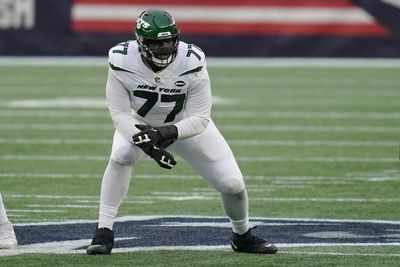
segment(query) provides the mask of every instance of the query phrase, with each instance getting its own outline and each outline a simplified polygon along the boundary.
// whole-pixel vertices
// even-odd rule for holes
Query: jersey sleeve
[[[108,55],[108,62],[111,69],[111,70],[122,71],[133,72],[133,67],[131,64],[133,63],[126,60],[126,55],[131,54],[135,49],[136,48],[133,42],[129,41],[125,42],[123,42],[118,44],[110,49]]]
[[[194,76],[187,94],[187,99],[185,109],[187,117],[184,119],[176,123],[175,125],[178,129],[178,139],[183,139],[191,137],[201,133],[205,130],[210,120],[210,117],[212,102],[211,88],[210,81],[203,52],[200,53],[201,57],[197,64],[198,64],[195,69],[201,68],[201,70],[192,75]]]

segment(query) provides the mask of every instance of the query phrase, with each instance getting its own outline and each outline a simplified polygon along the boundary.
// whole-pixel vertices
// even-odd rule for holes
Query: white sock
[[[234,194],[226,194],[222,193],[221,196],[222,204],[225,212],[229,218],[232,226],[233,232],[238,234],[242,234],[248,231],[249,229],[248,205],[248,199],[247,192],[244,188],[244,190],[238,193]]]
[[[8,218],[6,212],[3,202],[2,197],[0,192],[0,224],[7,222],[8,222]]]
[[[124,165],[114,161],[110,160],[104,174],[101,187],[100,203],[99,216],[99,221],[98,228],[106,227],[112,230],[113,228],[114,219],[116,218],[119,206],[127,194],[132,173],[132,165]]]
[[[113,223],[118,211],[118,209],[110,206],[102,205],[101,203],[99,211],[99,219],[98,228],[109,228],[111,231],[113,228]]]
[[[233,229],[233,233],[234,232],[238,234],[241,235],[245,233],[249,230],[249,218],[247,217],[246,219],[238,221],[230,220]]]

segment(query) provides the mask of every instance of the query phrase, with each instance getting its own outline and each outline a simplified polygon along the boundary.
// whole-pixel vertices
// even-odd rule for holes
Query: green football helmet
[[[141,13],[136,22],[135,33],[136,39],[139,45],[139,50],[143,57],[158,67],[163,68],[173,62],[177,54],[179,41],[180,31],[171,15],[166,11],[158,9],[150,9]]]

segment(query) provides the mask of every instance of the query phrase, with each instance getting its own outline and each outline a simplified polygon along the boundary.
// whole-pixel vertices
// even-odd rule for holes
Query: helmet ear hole
[[[169,13],[163,10],[155,9],[150,9],[143,12],[136,21],[135,36],[139,46],[139,50],[144,58],[159,67],[165,67],[172,63],[176,57],[178,49],[180,32],[175,22],[175,21]]]

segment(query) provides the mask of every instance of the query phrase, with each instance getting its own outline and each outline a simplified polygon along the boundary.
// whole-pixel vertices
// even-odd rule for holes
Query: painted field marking
[[[272,111],[256,112],[244,110],[244,111],[231,110],[217,111],[212,112],[212,117],[227,118],[259,118],[280,119],[284,118],[291,119],[331,119],[338,120],[336,119],[344,120],[348,119],[377,120],[395,120],[400,119],[400,113],[396,112],[351,112],[325,111],[315,112],[293,111]],[[90,108],[92,109],[75,111],[77,110],[56,110],[58,109],[46,110],[37,109],[29,110],[1,109],[0,117],[12,117],[57,118],[73,117],[94,118],[110,118],[109,112],[105,108],[102,110]],[[89,108],[91,106],[87,106],[84,108]],[[0,102],[1,103],[5,104],[4,102]]]
[[[400,198],[384,198],[386,199],[378,198],[314,198],[310,197],[306,198],[296,198],[290,197],[286,198],[282,197],[283,198],[263,197],[251,197],[250,199],[254,201],[264,201],[285,202],[328,202],[332,203],[339,202],[344,202],[365,203],[371,202],[380,203],[385,203],[400,202]]]
[[[14,213],[59,213],[66,212],[66,210],[58,210],[40,209],[7,209],[7,212]]]
[[[85,209],[89,209],[93,208],[98,209],[98,205],[80,205],[62,204],[57,205],[43,204],[27,204],[29,205],[24,205],[25,207],[42,208],[70,208]]]
[[[19,130],[26,129],[24,130],[51,131],[71,131],[94,130],[113,130],[114,128],[112,124],[84,124],[86,123],[78,124],[74,123],[66,124],[67,123],[60,124],[38,123],[27,124],[19,123],[4,123],[0,125],[0,130]]]
[[[0,138],[0,144],[31,144],[54,145],[83,145],[81,144],[90,145],[111,145],[112,143],[111,137],[110,139],[98,139],[92,138],[94,139],[85,138],[87,139],[79,138]]]
[[[246,156],[238,157],[236,159],[242,162],[311,162],[334,163],[341,163],[339,162],[348,163],[397,163],[400,159],[393,157],[394,158],[388,157],[268,157]],[[30,156],[26,155],[0,155],[0,160],[7,160],[11,161],[15,160],[24,161],[99,161],[104,162],[109,160],[109,157],[103,156],[84,156],[70,155],[66,156],[46,155],[34,155]],[[146,158],[144,160],[150,161],[152,159]]]
[[[370,220],[326,219],[300,218],[275,218],[253,217],[250,222],[258,225],[259,233],[270,236],[282,254],[298,254],[347,256],[390,257],[398,257],[400,254],[394,253],[356,252],[359,247],[396,247],[400,246],[399,238],[390,238],[398,235],[393,233],[400,232],[400,221]],[[169,250],[229,251],[233,253],[228,245],[229,241],[230,225],[227,217],[217,216],[149,215],[151,216],[129,216],[117,218],[115,227],[118,233],[116,237],[116,246],[112,252],[116,253],[123,252]],[[0,250],[0,256],[30,253],[47,253],[84,254],[84,247],[90,243],[89,237],[98,220],[70,220],[68,221],[17,223],[15,227],[16,233],[21,239],[21,245],[16,250]],[[295,248],[319,248],[330,248],[329,251],[299,251]],[[336,247],[348,247],[348,253],[334,251]],[[155,244],[153,236],[149,237],[149,233],[158,234],[160,238]],[[189,242],[183,237],[189,233],[193,238]],[[208,235],[205,229],[213,228],[213,235]],[[210,246],[210,237],[218,241]],[[44,234],[50,230],[55,232],[51,235]],[[43,238],[37,239],[38,235]],[[141,244],[136,243],[138,239]],[[175,238],[171,239],[172,234]]]
[[[0,101],[0,106],[15,108],[33,108],[37,109],[46,108],[87,108],[96,109],[107,110],[107,106],[105,98],[92,98],[88,97],[86,98],[64,98],[42,99],[20,99],[16,100]],[[214,94],[212,101],[214,105],[229,105],[236,104],[240,101],[238,99],[227,97],[222,97]]]
[[[36,245],[29,245],[19,246],[19,248],[15,250],[0,250],[0,256],[6,256],[19,255],[29,253],[43,253],[84,254],[83,252],[72,250],[78,247],[83,247],[90,243],[91,239],[80,239],[82,240],[72,242],[70,241],[42,243],[40,246]],[[228,253],[232,253],[230,246],[226,245],[221,245],[219,246],[169,246],[147,247],[121,248],[114,248],[112,253],[144,252],[149,251],[219,251]],[[312,252],[294,251],[282,250],[277,253],[280,254],[308,255],[323,256],[331,256],[346,257],[350,256],[359,257],[400,257],[400,254],[388,253],[353,253],[331,252]],[[329,247],[343,247],[347,246],[352,247],[378,246],[392,246],[394,245],[378,244],[364,245],[355,244],[352,246],[348,243],[344,244],[338,243],[337,244],[333,244]],[[279,248],[316,247],[321,247],[320,244],[311,244],[295,246],[285,246],[285,244],[279,244]],[[64,248],[64,250],[54,249],[54,246],[60,246]]]
[[[400,198],[317,198],[309,197],[305,198],[293,197],[250,197],[250,200],[255,201],[294,202],[328,202],[333,203],[337,202],[341,203],[343,202],[366,203],[372,202],[381,203],[387,203],[400,202]],[[163,192],[164,195],[135,196],[126,198],[127,201],[143,201],[141,200],[149,201],[160,200],[175,201],[198,200],[212,200],[219,199],[219,195],[214,194],[189,193],[184,192],[180,194],[178,193],[174,194],[170,192]],[[6,194],[5,197],[8,198],[14,198],[19,199],[23,198],[42,199],[58,199],[81,200],[98,200],[97,196],[57,195],[26,195],[10,194]],[[16,210],[9,210],[12,211],[18,211]]]
[[[227,142],[232,145],[241,146],[311,146],[309,147],[315,146],[319,147],[321,146],[344,147],[375,147],[373,146],[382,147],[396,147],[399,145],[399,141],[357,141],[343,140],[339,141],[333,140],[303,140],[299,141],[295,140],[251,140],[253,139],[241,140],[231,139]],[[54,145],[111,145],[112,141],[111,139],[81,138],[0,138],[0,144],[31,144]]]
[[[29,118],[70,118],[110,118],[110,114],[106,109],[102,110],[98,109],[94,110],[93,109],[87,110],[78,110],[80,111],[72,110],[57,110],[53,109],[49,110],[49,109],[45,110],[39,109],[24,110],[18,109],[0,109],[0,117],[6,117]],[[387,117],[390,117],[389,113]]]
[[[252,146],[315,146],[319,147],[322,146],[345,147],[368,147],[375,146],[390,147],[394,147],[398,145],[400,141],[348,141],[344,140],[339,141],[333,140],[303,140],[299,141],[295,140],[240,140],[231,139],[233,140],[228,140],[228,143],[233,145]]]
[[[352,68],[356,67],[363,68],[400,68],[400,60],[398,59],[381,58],[375,59],[361,59],[339,58],[228,58],[208,57],[207,62],[209,67],[239,68],[248,67],[252,67],[256,68],[263,67],[272,67],[276,68],[299,67],[322,68],[330,68],[334,67],[343,68]],[[54,66],[77,67],[107,67],[107,57],[33,57],[24,57],[2,56],[0,59],[0,66],[25,66],[50,67]]]
[[[7,107],[37,108],[89,108],[87,107],[93,108],[106,109],[107,106],[105,98],[55,98],[51,99],[23,99],[3,101],[0,104]]]
[[[270,180],[275,184],[298,183],[300,184],[312,182],[341,182],[339,181],[348,182],[359,182],[357,181],[367,182],[400,181],[400,177],[396,171],[395,173],[357,174],[347,174],[343,176],[278,176],[244,175],[245,180]],[[77,174],[69,173],[0,173],[0,178],[20,178],[27,179],[31,178],[36,179],[40,178],[47,179],[62,179],[66,178],[71,179],[101,179],[103,174],[75,173]],[[167,179],[190,180],[194,180],[203,179],[199,176],[190,174],[185,175],[183,174],[179,175],[169,174],[135,174],[132,179]],[[198,190],[204,191],[205,190],[213,190],[211,189],[199,188]]]
[[[255,132],[253,131],[262,132],[319,132],[330,132],[328,133],[337,132],[347,132],[380,133],[400,132],[400,126],[328,126],[310,125],[306,126],[302,125],[239,125],[235,124],[235,125],[220,124],[219,128],[224,131]]]
[[[278,253],[281,254],[287,254],[306,255],[325,256],[348,256],[367,257],[400,257],[400,254],[386,253],[353,253],[333,252],[314,252],[294,251],[282,251]],[[380,246],[382,244],[375,244],[373,245],[378,245]]]
[[[373,157],[248,157],[242,156],[244,157],[237,157],[236,160],[244,162],[312,162],[335,163],[341,162],[346,163],[365,163],[369,162],[376,163],[390,163],[399,162],[399,158],[395,158],[383,157],[379,158]]]
[[[245,132],[327,132],[332,133],[332,132],[355,133],[400,133],[400,126],[328,126],[310,125],[306,126],[302,125],[245,125],[235,124],[231,125],[227,124],[220,124],[219,127],[222,131]],[[101,130],[113,130],[114,128],[112,124],[83,124],[66,123],[60,124],[38,123],[27,124],[19,123],[4,123],[0,125],[0,130],[4,131],[7,130],[20,130],[53,131],[71,131],[94,130],[98,131]]]

